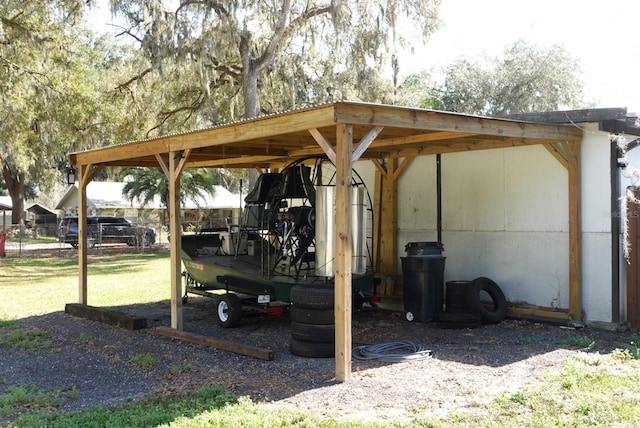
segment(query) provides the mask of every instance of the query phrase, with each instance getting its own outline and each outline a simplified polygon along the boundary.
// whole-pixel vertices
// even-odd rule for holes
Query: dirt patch
[[[318,415],[345,418],[383,419],[390,417],[407,417],[418,411],[443,416],[452,411],[473,411],[477,404],[489,401],[501,392],[515,391],[547,371],[562,370],[564,359],[578,352],[608,353],[617,348],[629,348],[629,335],[591,328],[573,329],[554,325],[508,320],[496,325],[486,325],[471,329],[443,329],[432,323],[408,323],[400,313],[382,310],[354,315],[352,334],[354,345],[407,341],[418,344],[431,351],[430,358],[393,363],[353,360],[351,382],[345,383],[335,382],[335,359],[313,359],[294,356],[289,352],[290,324],[284,317],[257,316],[244,318],[238,328],[223,329],[214,322],[214,300],[202,297],[190,297],[183,309],[185,331],[273,350],[275,357],[273,361],[266,361],[171,339],[154,333],[154,326],[170,326],[170,302],[111,308],[148,319],[149,328],[136,331],[125,330],[57,312],[21,320],[22,327],[43,330],[52,345],[50,349],[19,350],[0,344],[0,395],[11,385],[35,385],[42,388],[74,389],[78,392],[59,407],[63,411],[73,411],[95,406],[113,406],[153,393],[175,393],[194,390],[205,385],[220,384],[228,391],[238,395],[245,395],[271,406],[289,406],[310,411]],[[148,354],[156,361],[149,367],[136,366],[134,357]],[[0,328],[0,336],[8,333]]]

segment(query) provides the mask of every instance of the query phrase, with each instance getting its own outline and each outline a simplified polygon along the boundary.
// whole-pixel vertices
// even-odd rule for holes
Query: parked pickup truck
[[[91,216],[87,218],[87,244],[90,249],[98,243],[125,243],[130,246],[140,245],[145,246],[149,246],[155,243],[156,236],[153,229],[146,227],[134,225],[123,217],[105,216]],[[78,217],[74,216],[62,218],[59,229],[59,241],[63,243],[67,243],[76,248],[78,245]]]

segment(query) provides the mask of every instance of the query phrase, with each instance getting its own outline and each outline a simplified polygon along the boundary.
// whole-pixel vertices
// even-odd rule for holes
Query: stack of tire
[[[490,279],[485,277],[480,277],[470,281],[447,281],[445,288],[445,310],[438,316],[438,326],[442,328],[473,328],[483,324],[499,323],[506,318],[507,302],[504,294],[498,285]],[[487,305],[481,298],[486,294],[492,301]]]
[[[335,327],[334,304],[334,284],[298,284],[291,288],[290,300],[292,305],[290,310],[291,324],[290,352],[295,355],[313,358],[329,358],[335,356]]]

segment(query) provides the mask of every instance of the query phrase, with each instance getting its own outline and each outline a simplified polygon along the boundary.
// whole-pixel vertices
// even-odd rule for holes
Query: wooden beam
[[[167,153],[169,149],[169,141],[170,137],[162,137],[157,139],[130,143],[112,146],[78,153],[72,153],[70,157],[72,164],[98,164],[106,162],[136,158],[147,156],[153,157],[157,154]]]
[[[350,123],[354,125],[370,125],[429,130],[434,131],[445,131],[498,136],[503,137],[511,137],[573,141],[578,141],[582,139],[582,130],[570,125],[530,123],[493,118],[451,113],[444,114],[440,112],[431,110],[415,110],[392,106],[383,106],[372,104],[363,104],[344,102],[337,102],[335,106],[335,121],[339,123]]]
[[[439,143],[454,139],[461,139],[478,135],[473,133],[449,132],[430,132],[428,133],[421,133],[404,137],[400,137],[381,139],[374,142],[369,146],[372,149],[386,148],[427,143],[433,143],[437,142]]]
[[[201,161],[193,160],[188,163],[188,167],[194,168],[205,167],[225,167],[238,168],[242,167],[249,168],[254,168],[258,165],[269,165],[270,163],[283,160],[278,156],[244,156],[239,158],[215,159],[208,161]]]
[[[169,170],[169,167],[164,159],[160,154],[156,154],[155,156],[158,163],[167,178],[168,180],[170,176]]]
[[[475,134],[468,134],[457,132],[430,132],[428,133],[423,133],[401,137],[388,138],[372,141],[367,148],[369,151],[390,150],[399,148],[408,145],[414,145],[426,143],[440,143],[452,139],[458,139],[477,135]],[[324,153],[322,149],[314,147],[307,147],[299,149],[293,149],[289,151],[289,156],[296,157],[312,156]],[[374,129],[381,129],[380,133],[384,128],[380,127]],[[327,144],[332,147],[331,143],[327,141]],[[363,152],[358,158],[362,156]]]
[[[89,165],[87,168],[83,169],[82,174],[78,176],[81,178],[83,182],[87,184],[91,181],[104,169],[104,165],[100,164],[98,165]]]
[[[180,255],[181,251],[180,198],[180,174],[181,170],[180,166],[184,165],[184,161],[183,153],[173,151],[169,153],[169,212],[170,216],[169,229],[171,234],[170,245],[171,281],[171,327],[177,330],[183,330],[182,303],[182,292],[181,261]]]
[[[533,307],[516,307],[514,308],[508,308],[507,315],[511,317],[524,317],[545,318],[551,320],[571,321],[572,320],[570,316],[567,312],[544,309]]]
[[[352,155],[352,163],[356,162],[373,142],[380,133],[384,128],[382,127],[374,127],[365,135],[354,149]]]
[[[544,146],[554,157],[566,170],[568,167],[568,162],[566,156],[563,155],[558,149],[557,145],[553,144],[544,144]]]
[[[381,160],[376,159],[372,159],[372,161],[378,172],[382,175],[386,175],[386,170],[380,161]]]
[[[337,139],[336,150],[336,215],[335,232],[336,236],[335,269],[335,300],[334,304],[335,320],[335,350],[336,380],[347,383],[351,377],[351,348],[352,344],[351,329],[352,305],[352,228],[351,224],[352,214],[352,160],[353,130],[350,125],[338,124],[336,128]]]
[[[186,149],[182,151],[175,155],[176,156],[180,155],[179,158],[178,164],[176,165],[176,169],[175,174],[179,177],[185,168],[191,152],[191,149]]]
[[[336,164],[336,152],[334,148],[330,142],[321,134],[319,130],[315,128],[310,128],[309,132],[313,137],[320,147],[321,151],[325,153],[332,163]]]
[[[408,166],[411,162],[413,160],[412,156],[411,158],[408,157],[403,159],[399,167],[394,171],[393,176],[393,180],[396,181]]]
[[[382,152],[371,149],[362,157],[367,157],[380,158],[381,156],[388,157],[412,157],[430,155],[473,151],[490,149],[520,147],[532,145],[543,144],[553,142],[549,140],[541,140],[514,138],[494,140],[476,140],[449,142],[436,142],[416,147],[399,147],[395,150]]]
[[[206,147],[260,139],[271,138],[275,135],[284,135],[296,132],[305,132],[309,129],[336,125],[333,104],[306,110],[265,117],[261,117],[254,119],[201,131],[173,136],[171,144],[172,149],[179,150],[190,148]]]
[[[242,355],[249,356],[268,361],[274,360],[274,352],[268,349],[255,347],[238,343],[216,339],[200,335],[177,330],[172,328],[162,327],[156,327],[155,332],[161,335],[193,343],[227,351]]]
[[[581,181],[580,142],[571,142],[567,144],[572,158],[568,163],[568,167],[569,227],[569,312],[573,320],[582,321],[582,300],[581,277]]]
[[[134,316],[135,315],[127,314],[105,308],[91,306],[80,304],[65,304],[65,313],[75,316],[96,321],[118,327],[130,330],[135,330],[147,328],[147,319]]]

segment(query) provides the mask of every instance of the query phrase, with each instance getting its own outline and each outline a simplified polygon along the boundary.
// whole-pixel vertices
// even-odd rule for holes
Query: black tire
[[[307,342],[296,339],[292,337],[290,340],[290,352],[295,355],[304,357],[315,358],[330,358],[335,356],[335,344],[333,343]]]
[[[467,290],[467,303],[472,312],[479,315],[483,323],[499,323],[505,319],[507,311],[507,302],[504,294],[498,285],[490,279],[485,277],[479,277],[472,281]],[[479,295],[484,291],[489,295],[492,301],[492,309],[485,306],[481,300]]]
[[[238,325],[242,316],[242,306],[238,296],[232,293],[229,293],[220,295],[216,302],[216,317],[220,326],[224,328],[229,328]]]
[[[467,290],[471,281],[447,281],[445,288],[445,311],[448,313],[469,313],[470,309],[467,303]]]
[[[481,316],[469,313],[445,313],[447,312],[439,314],[437,325],[439,328],[448,329],[454,329],[473,328],[477,327],[481,325]]]
[[[307,324],[296,322],[291,322],[291,334],[292,338],[302,341],[308,342],[325,343],[335,343],[335,324],[324,324],[320,325],[316,324]]]
[[[315,309],[303,308],[293,305],[291,308],[291,321],[299,323],[308,324],[327,325],[335,323],[334,309]]]
[[[296,306],[303,308],[316,309],[332,309],[334,306],[334,300],[335,290],[333,285],[309,284],[298,284],[291,288],[290,297],[291,303]]]

